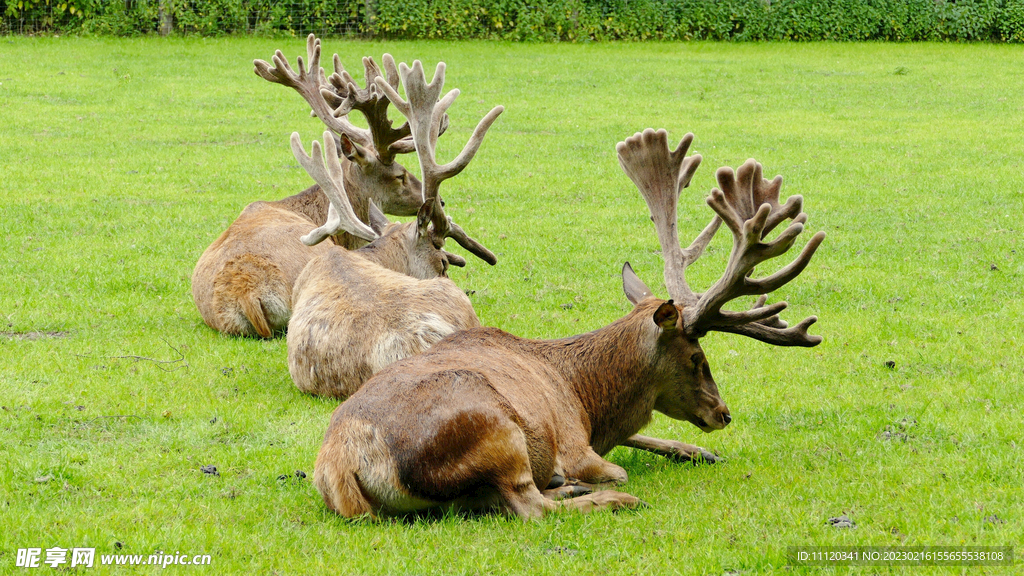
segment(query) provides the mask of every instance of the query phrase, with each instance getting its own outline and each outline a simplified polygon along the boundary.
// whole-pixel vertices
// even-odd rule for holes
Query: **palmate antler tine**
[[[760,340],[778,344],[813,345],[821,340],[806,334],[806,329],[812,322],[805,321],[789,329],[777,316],[787,305],[783,302],[765,307],[763,295],[775,290],[790,281],[802,272],[825,237],[824,231],[816,233],[794,261],[774,274],[758,280],[750,276],[758,264],[786,253],[803,231],[806,214],[793,212],[803,206],[801,197],[793,197],[782,207],[777,201],[781,177],[769,182],[761,178],[761,166],[750,159],[737,172],[725,167],[718,170],[716,175],[720,188],[713,190],[706,201],[733,233],[734,241],[725,273],[702,295],[697,303],[684,312],[684,326],[698,337],[712,329],[747,334]],[[762,295],[755,307],[743,312],[730,312],[721,310],[727,302],[744,295]],[[773,241],[763,242],[768,230],[789,217],[794,221]]]
[[[455,223],[449,218],[449,228],[448,237],[452,238],[465,249],[491,265],[495,265],[497,261],[496,256],[488,249],[476,240],[470,237],[459,225]]]
[[[385,164],[392,164],[397,154],[411,152],[416,148],[410,143],[403,141],[412,135],[407,122],[395,129],[387,113],[387,108],[391,103],[388,97],[377,86],[375,82],[377,78],[385,78],[380,68],[371,57],[363,57],[363,63],[365,71],[366,89],[361,89],[346,71],[336,72],[328,79],[332,88],[324,88],[322,92],[325,99],[336,109],[337,113],[346,113],[354,109],[360,111],[366,119],[378,158]],[[393,59],[385,53],[386,68],[394,66]],[[388,81],[397,78],[397,71],[392,77],[390,71]],[[340,65],[340,61],[335,54],[336,70]],[[391,87],[397,89],[397,83]]]
[[[792,327],[777,327],[757,322],[736,326],[723,326],[715,329],[719,331],[744,335],[769,344],[783,346],[815,347],[824,340],[821,336],[808,334],[807,329],[817,321],[817,316],[811,316]]]
[[[272,58],[273,66],[265,61],[257,59],[253,61],[255,73],[268,81],[281,84],[295,89],[311,107],[313,114],[331,130],[339,134],[345,133],[354,141],[369,146],[372,142],[371,131],[354,126],[344,115],[335,116],[334,111],[321,94],[321,88],[329,87],[320,64],[321,52],[320,40],[311,33],[307,39],[307,54],[309,65],[307,70],[302,57],[297,58],[298,72],[291,68],[282,51],[277,50]]]
[[[721,223],[716,216],[687,249],[682,249],[679,243],[677,227],[677,207],[680,190],[688,185],[703,158],[699,155],[686,156],[693,139],[693,134],[689,133],[684,136],[674,151],[669,149],[666,130],[647,129],[619,143],[616,148],[620,165],[639,190],[647,205],[655,227],[664,262],[664,278],[670,295],[674,300],[687,305],[695,303],[698,297],[685,281],[685,269],[700,257]]]
[[[776,314],[776,315],[765,318],[756,322],[765,326],[784,329],[788,327],[788,323],[784,321]],[[767,301],[767,294],[760,296],[751,309],[755,309],[764,307]]]
[[[741,194],[727,194],[726,197],[732,208],[741,218],[750,219],[763,204],[770,205],[770,212],[761,237],[766,237],[778,224],[788,219],[795,219],[802,213],[803,197],[799,195],[789,197],[784,205],[779,203],[779,196],[783,180],[781,175],[777,176],[771,181],[764,179],[762,165],[753,159],[748,159],[735,173],[733,181],[738,189],[745,192]]]
[[[378,76],[375,81],[377,86],[407,119],[421,168],[424,205],[430,203],[432,207],[431,219],[435,236],[440,238],[451,237],[468,250],[492,265],[497,261],[494,255],[452,222],[444,213],[439,196],[439,185],[445,180],[455,176],[465,169],[478,150],[488,130],[495,120],[504,110],[503,106],[496,106],[480,120],[467,144],[454,160],[441,166],[436,162],[436,142],[447,123],[446,112],[459,94],[459,89],[452,90],[442,97],[446,66],[443,62],[438,63],[432,81],[428,83],[421,61],[415,60],[411,68],[403,62],[397,67],[400,80],[405,89],[408,100],[402,98],[394,86],[384,78]],[[387,69],[393,68],[393,63],[384,62]]]
[[[325,130],[323,137],[323,147],[327,154],[326,163],[318,141],[313,141],[310,156],[305,153],[299,134],[296,132],[291,135],[291,146],[296,159],[305,170],[320,186],[330,200],[327,222],[301,238],[302,242],[312,246],[337,233],[342,230],[368,241],[374,241],[378,235],[354,214],[344,186],[344,179],[333,134]]]

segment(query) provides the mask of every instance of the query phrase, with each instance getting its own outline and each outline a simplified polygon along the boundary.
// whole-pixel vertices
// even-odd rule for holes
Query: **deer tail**
[[[247,294],[240,299],[239,304],[243,313],[258,335],[264,338],[272,338],[273,332],[268,324],[264,311],[258,298],[251,294]]]
[[[275,330],[283,328],[282,322],[286,324],[290,311],[290,290],[281,271],[273,262],[259,255],[244,254],[227,262],[214,279],[214,309],[219,318],[225,332],[234,334],[251,335],[253,331],[263,338],[271,338]]]
[[[357,474],[360,463],[359,446],[363,430],[351,430],[357,434],[346,434],[352,427],[342,423],[340,431],[332,424],[318,456],[314,472],[314,484],[322,496],[327,507],[341,516],[352,517],[367,515],[374,516],[373,506],[361,487]]]

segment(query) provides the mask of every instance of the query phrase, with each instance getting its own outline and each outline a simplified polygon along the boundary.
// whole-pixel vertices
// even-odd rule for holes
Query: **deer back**
[[[421,352],[452,332],[480,325],[468,297],[448,278],[443,276],[422,280],[385,268],[356,252],[335,248],[308,263],[296,282],[293,294],[294,306],[288,329],[288,348],[289,368],[294,382],[302,391],[345,398],[353,393],[373,374],[399,359]]]

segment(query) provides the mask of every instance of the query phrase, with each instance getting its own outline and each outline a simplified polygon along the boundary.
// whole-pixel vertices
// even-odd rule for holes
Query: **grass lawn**
[[[18,548],[93,547],[97,554],[211,554],[211,567],[169,567],[174,572],[289,574],[691,574],[818,573],[821,568],[785,567],[787,545],[1019,545],[1023,540],[1024,252],[1024,47],[1007,45],[879,44],[624,44],[380,43],[325,41],[362,78],[358,57],[390,52],[400,61],[448,62],[448,87],[462,89],[437,156],[446,161],[462,147],[479,118],[495,104],[506,106],[468,170],[443,186],[449,214],[500,256],[493,269],[475,259],[451,276],[470,296],[482,322],[527,337],[554,338],[596,329],[629,311],[617,274],[625,260],[662,296],[660,254],[643,200],[616,162],[614,144],[645,127],[666,128],[675,143],[689,130],[705,162],[680,200],[680,236],[688,243],[713,214],[703,202],[719,165],[736,167],[751,156],[785,179],[782,195],[804,194],[810,234],[823,229],[829,236],[806,271],[772,298],[789,300],[788,321],[816,313],[824,343],[814,349],[783,349],[716,332],[702,341],[734,422],[713,436],[658,414],[646,433],[700,444],[728,458],[720,465],[694,467],[619,448],[608,457],[631,474],[624,489],[652,505],[635,513],[557,514],[529,524],[497,515],[354,523],[328,513],[308,478],[334,402],[300,394],[287,375],[285,342],[224,337],[204,326],[191,300],[189,278],[197,258],[249,201],[287,197],[312,183],[292,157],[286,139],[298,129],[307,145],[323,131],[296,93],[254,76],[251,61],[283,48],[291,61],[305,50],[302,39],[109,39],[0,37],[0,511],[0,573],[13,572]],[[718,277],[729,251],[724,229],[689,278],[701,290]],[[932,568],[877,566],[863,573],[1015,573],[1015,567]],[[847,514],[854,528],[832,528],[827,519]]]

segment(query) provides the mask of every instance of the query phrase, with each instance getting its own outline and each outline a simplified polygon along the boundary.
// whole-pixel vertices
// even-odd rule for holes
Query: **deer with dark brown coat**
[[[457,257],[443,250],[446,238],[452,238],[469,251],[492,265],[497,261],[492,253],[471,238],[445,214],[439,195],[439,183],[460,173],[474,156],[491,124],[504,109],[495,107],[479,123],[465,148],[453,161],[442,166],[435,161],[435,146],[446,111],[460,92],[453,90],[438,100],[443,88],[445,64],[439,63],[432,83],[427,84],[421,63],[417,60],[411,69],[402,63],[400,73],[409,101],[403,100],[383,78],[376,79],[394,105],[408,118],[421,168],[424,201],[414,222],[390,225],[379,240],[354,252],[335,247],[310,262],[295,283],[293,313],[288,326],[288,362],[293,381],[302,391],[344,398],[356,391],[369,377],[391,363],[424,350],[454,331],[480,326],[467,295],[447,277],[447,268]],[[334,141],[324,134],[325,161],[315,141],[311,157],[306,155],[294,134],[293,147],[301,164],[325,190],[333,190],[332,202],[344,202],[344,180],[339,178],[342,169],[333,156]],[[381,265],[388,255],[408,255],[409,269],[401,270],[395,265]]]
[[[192,277],[193,298],[204,320],[211,328],[230,334],[269,338],[286,327],[291,311],[291,295],[297,275],[311,259],[325,252],[327,245],[309,247],[298,240],[312,225],[324,226],[332,209],[327,196],[318,184],[301,193],[275,202],[253,202],[199,258]],[[308,71],[300,56],[296,73],[279,50],[273,57],[275,67],[262,60],[254,60],[255,72],[266,80],[294,88],[332,132],[340,152],[348,201],[359,221],[369,223],[373,204],[387,213],[406,216],[415,215],[423,203],[420,181],[394,159],[397,154],[414,151],[407,123],[396,129],[387,117],[388,99],[381,94],[374,80],[384,75],[372,58],[363,58],[367,87],[361,90],[334,54],[335,72],[327,79],[320,65],[321,44],[312,34],[307,40]],[[340,232],[331,238],[332,242],[351,249],[363,246],[377,237],[364,229],[361,233]],[[387,78],[397,89],[398,73],[390,54],[383,57]],[[348,120],[347,113],[357,109],[366,117],[369,129],[358,128]]]
[[[526,340],[489,327],[457,332],[422,354],[394,363],[377,374],[334,412],[315,466],[314,481],[328,508],[344,516],[400,514],[433,507],[497,509],[528,519],[561,507],[585,511],[641,505],[636,497],[616,491],[601,491],[561,500],[579,493],[581,485],[561,484],[564,477],[589,485],[625,482],[627,471],[602,457],[615,446],[630,445],[655,411],[690,422],[706,432],[722,429],[731,421],[698,340],[712,329],[740,333],[771,344],[813,346],[822,340],[807,333],[814,316],[790,328],[778,316],[785,302],[765,306],[764,296],[799,275],[824,237],[818,232],[793,263],[760,280],[750,276],[755,265],[788,251],[803,229],[802,198],[794,197],[781,207],[777,200],[782,179],[762,181],[760,165],[749,160],[735,173],[726,167],[717,171],[718,186],[706,201],[718,215],[688,249],[680,249],[676,235],[676,205],[680,188],[686,186],[701,157],[685,157],[692,135],[671,151],[664,131],[646,130],[617,145],[620,163],[647,200],[663,249],[672,300],[657,299],[627,264],[622,270],[623,290],[635,308],[625,317],[591,333],[555,340]],[[694,293],[685,282],[684,269],[697,259],[723,221],[735,238],[725,274],[704,293]],[[743,295],[762,295],[751,310],[740,312],[722,310],[727,302]],[[794,221],[772,241],[764,236],[786,218]]]

